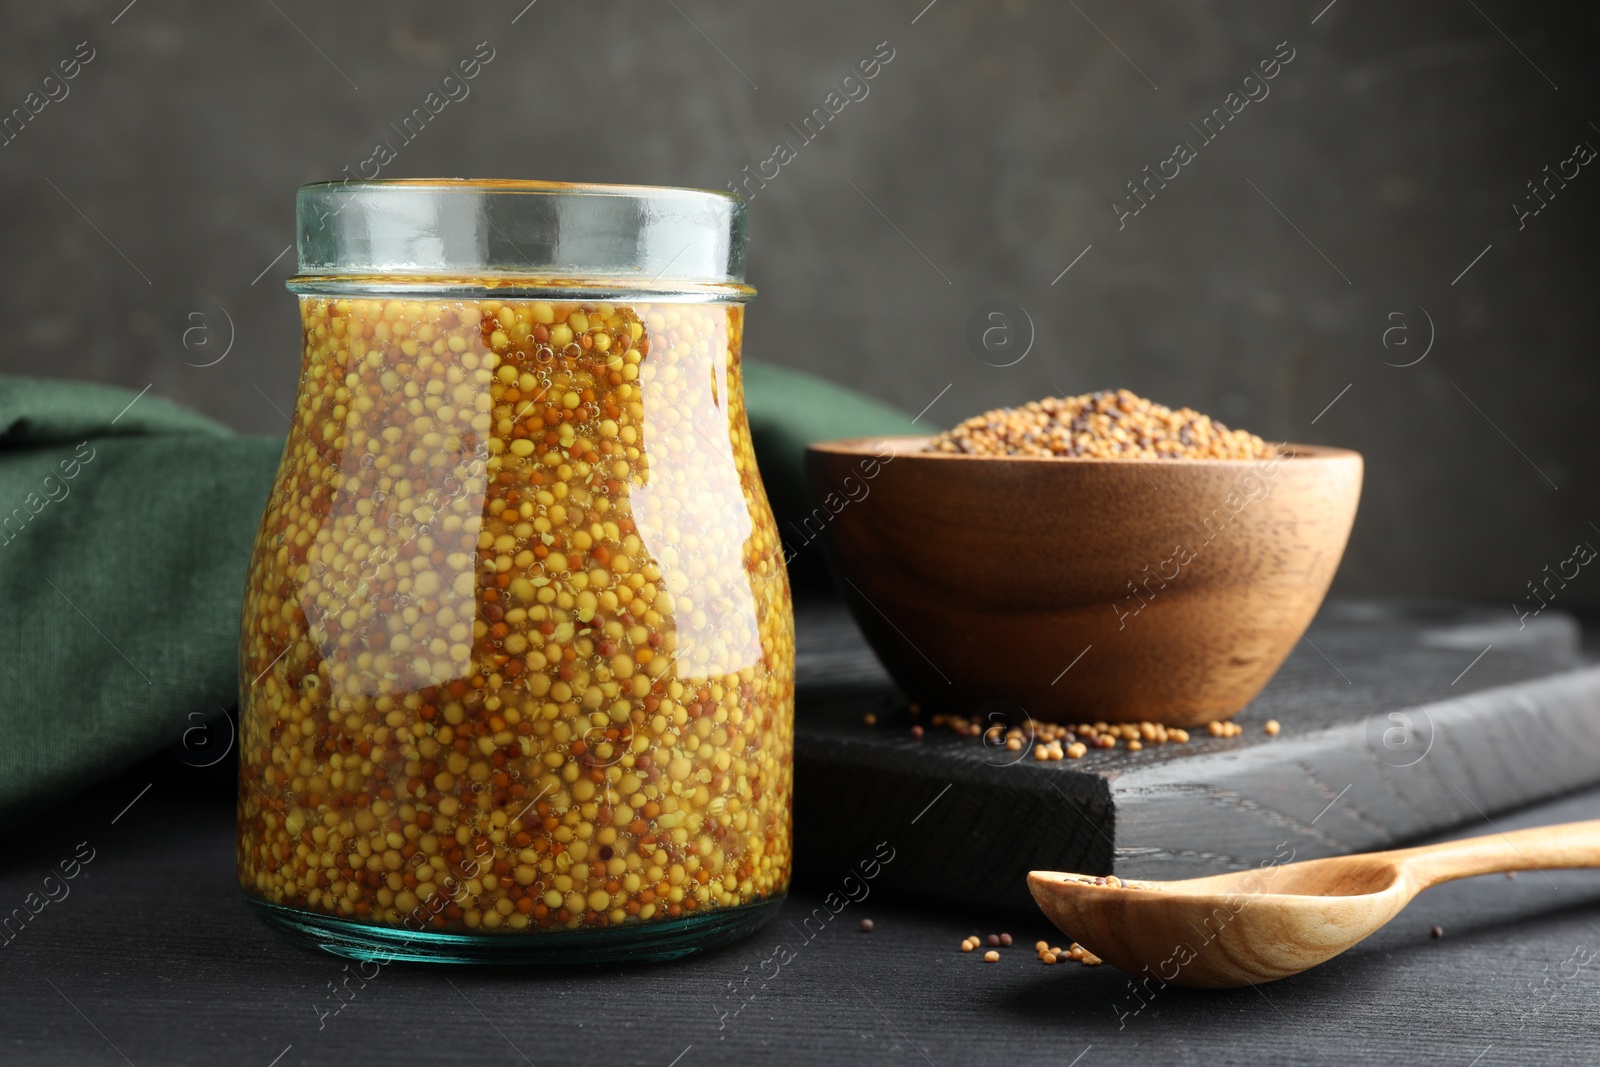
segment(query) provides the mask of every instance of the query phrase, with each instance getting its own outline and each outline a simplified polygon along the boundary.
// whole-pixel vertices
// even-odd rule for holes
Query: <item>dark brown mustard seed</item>
[[[920,725],[913,725],[910,729],[910,734],[913,739],[921,740],[924,735],[924,728]]]
[[[1013,943],[1012,935],[1008,933],[1003,933],[999,935],[999,942],[1002,947],[1010,947]]]
[[[1001,939],[999,935],[995,934],[989,934],[986,940],[987,945],[991,947],[999,947],[1001,944]]]
[[[1444,932],[1441,926],[1433,925],[1430,932],[1433,939],[1439,939],[1443,937]]]
[[[874,926],[872,919],[863,919],[860,923],[860,932],[865,933],[872,933]]]

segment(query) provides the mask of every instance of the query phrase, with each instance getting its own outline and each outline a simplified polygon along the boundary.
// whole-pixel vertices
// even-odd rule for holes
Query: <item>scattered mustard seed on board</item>
[[[934,726],[947,728],[961,736],[981,739],[985,745],[1020,752],[1031,744],[1033,760],[1041,762],[1083,758],[1090,748],[1115,749],[1123,741],[1129,751],[1140,751],[1147,746],[1171,743],[1188,743],[1190,736],[1187,730],[1152,722],[1109,724],[1105,722],[1083,723],[1073,725],[1044,722],[1030,718],[1017,725],[985,725],[964,715],[940,713],[931,718]],[[1235,723],[1218,721],[1206,725],[1209,736],[1228,738],[1243,735],[1243,727]],[[1269,725],[1268,733],[1278,732]]]

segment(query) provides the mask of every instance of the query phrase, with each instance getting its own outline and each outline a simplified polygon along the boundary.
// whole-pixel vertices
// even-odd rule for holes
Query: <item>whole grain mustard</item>
[[[532,933],[661,921],[766,900],[789,882],[794,643],[781,544],[757,475],[738,377],[742,308],[717,304],[619,304],[522,300],[348,299],[303,296],[301,388],[279,473],[256,542],[243,608],[239,879],[246,892],[271,903],[417,931]]]

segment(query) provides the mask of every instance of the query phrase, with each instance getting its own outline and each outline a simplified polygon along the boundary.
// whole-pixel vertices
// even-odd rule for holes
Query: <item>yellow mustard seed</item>
[[[736,306],[456,300],[411,301],[302,297],[302,389],[248,574],[243,613],[238,875],[245,892],[268,902],[366,923],[448,932],[512,933],[585,929],[683,918],[770,898],[785,890],[790,872],[793,636],[781,542],[760,490],[738,382],[742,309]],[[713,411],[726,427],[699,423]]]

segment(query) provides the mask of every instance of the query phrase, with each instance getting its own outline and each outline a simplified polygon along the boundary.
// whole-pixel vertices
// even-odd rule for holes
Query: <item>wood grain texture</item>
[[[1206,736],[1133,753],[1092,751],[1083,760],[1039,763],[930,727],[921,741],[911,738],[904,703],[838,606],[808,602],[799,606],[796,827],[797,868],[808,873],[838,870],[933,801],[878,891],[930,903],[1035,911],[1023,881],[1028,870],[1067,870],[1155,879],[1182,878],[1249,868],[1290,848],[1299,859],[1386,848],[1600,781],[1600,669],[1584,665],[1576,623],[1550,612],[1520,629],[1512,614],[1447,605],[1330,602],[1266,690],[1238,717],[1246,732],[1232,740]],[[1269,717],[1282,721],[1283,734],[1269,738],[1261,727]],[[880,718],[875,728],[862,724],[868,710]]]
[[[168,774],[144,766],[0,841],[0,909],[18,906],[86,839],[99,854],[0,954],[0,1061],[11,1067],[343,1067],[625,1064],[648,1067],[1053,1065],[1147,1065],[1172,1063],[1333,1067],[1372,1064],[1592,1064],[1600,967],[1594,964],[1600,872],[1578,871],[1478,879],[1439,886],[1368,940],[1311,972],[1258,989],[1196,991],[1136,982],[1114,967],[1043,966],[1025,946],[1054,935],[1043,916],[1002,920],[987,908],[906,909],[886,902],[876,888],[807,940],[796,929],[822,902],[820,892],[798,891],[771,925],[744,943],[674,964],[543,973],[395,965],[334,1002],[346,962],[291,946],[252,914],[234,883],[233,783],[228,774],[185,767],[163,754]],[[1495,820],[1505,830],[1593,815],[1599,792]],[[963,936],[1009,930],[1020,944],[991,965],[956,948]],[[781,941],[796,957],[773,978],[769,959]],[[857,932],[861,917],[875,920],[871,935]]]
[[[1066,935],[1132,975],[1151,975],[1164,984],[1203,988],[1235,988],[1280,980],[1319,966],[1371,936],[1397,916],[1420,892],[1448,881],[1487,874],[1600,867],[1600,819],[1492,834],[1425,846],[1298,862],[1271,862],[1249,871],[1176,881],[1121,881],[1060,872],[1031,872],[1028,877],[1030,891],[1043,912]]]
[[[830,442],[811,446],[806,457],[813,495],[828,513],[819,536],[857,622],[893,677],[908,693],[929,706],[964,712],[994,698],[1018,703],[1037,719],[1057,721],[1157,721],[1183,727],[1234,715],[1258,693],[1297,642],[1325,596],[1350,534],[1362,482],[1362,458],[1353,451],[1293,444],[1284,455],[1262,460],[1157,460],[979,456],[922,452],[926,437],[883,437]]]

